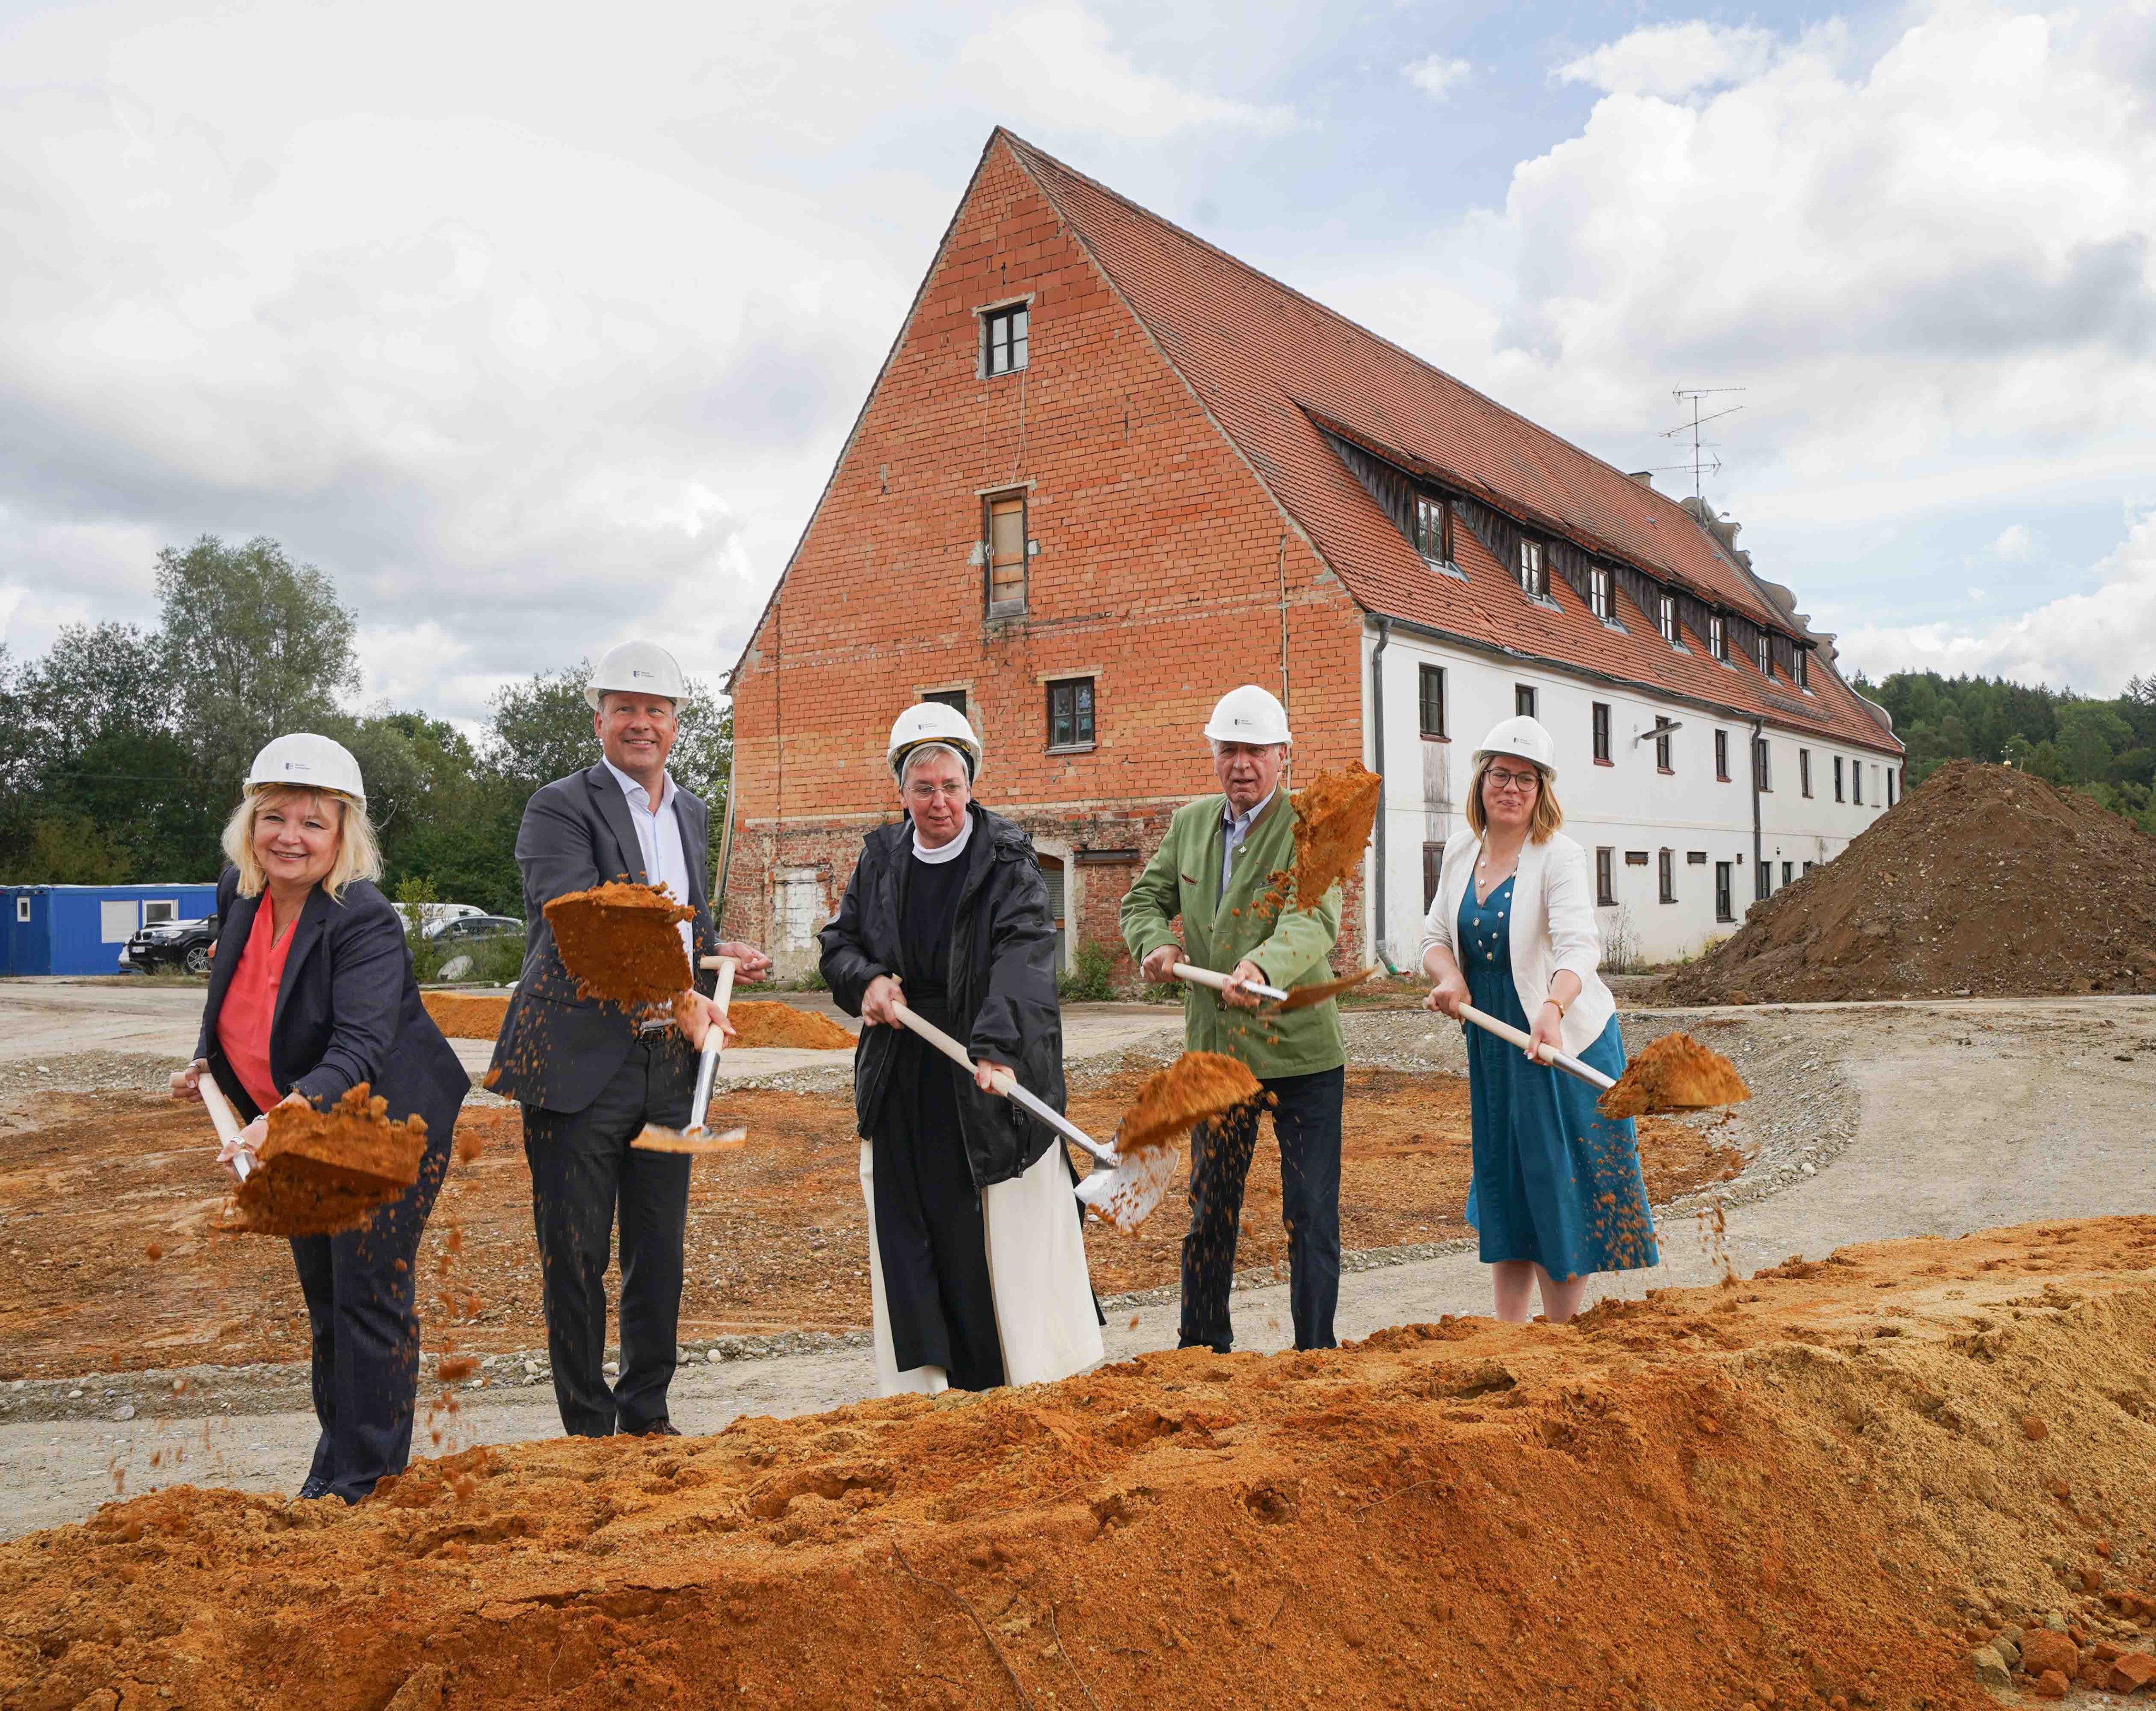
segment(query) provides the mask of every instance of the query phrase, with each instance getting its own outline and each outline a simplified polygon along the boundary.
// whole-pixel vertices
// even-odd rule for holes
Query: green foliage
[[[1111,948],[1096,942],[1081,943],[1073,953],[1070,968],[1058,973],[1058,997],[1069,1002],[1106,1002],[1116,997],[1113,984],[1114,955]]]
[[[598,753],[583,691],[588,664],[540,671],[498,693],[478,738],[417,710],[346,710],[360,681],[354,649],[356,620],[322,572],[293,563],[276,542],[260,538],[234,547],[211,537],[158,556],[159,625],[152,630],[121,624],[69,626],[42,660],[18,662],[0,643],[0,881],[31,883],[209,881],[223,865],[217,840],[254,752],[274,734],[311,728],[341,741],[358,758],[383,850],[385,889],[399,898],[418,885],[429,900],[469,902],[497,915],[526,914],[514,845],[526,801],[539,785],[590,766]],[[670,767],[677,780],[722,813],[733,752],[731,712],[706,686],[691,682]],[[488,978],[515,979],[521,950],[473,948]],[[435,958],[431,943],[413,948],[424,974]]]

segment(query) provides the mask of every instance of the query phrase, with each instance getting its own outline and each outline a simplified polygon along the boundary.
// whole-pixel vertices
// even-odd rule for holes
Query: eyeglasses
[[[944,784],[923,782],[906,784],[906,794],[910,800],[926,805],[941,797],[948,800],[962,802],[968,799],[970,793],[969,786],[963,783]]]
[[[1490,785],[1500,790],[1512,789],[1522,794],[1531,793],[1539,786],[1539,773],[1532,771],[1517,773],[1497,768],[1491,768],[1485,775]]]

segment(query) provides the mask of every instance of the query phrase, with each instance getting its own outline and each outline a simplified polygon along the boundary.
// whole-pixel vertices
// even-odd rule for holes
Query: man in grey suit
[[[703,954],[733,955],[747,976],[768,969],[768,958],[750,946],[719,943],[709,907],[710,816],[706,804],[676,784],[666,770],[685,685],[673,656],[653,643],[629,642],[608,652],[586,689],[603,757],[598,765],[545,785],[529,799],[516,842],[528,934],[521,978],[498,1040],[487,1086],[521,1103],[554,1387],[565,1430],[572,1435],[673,1434],[666,1400],[675,1364],[690,1159],[630,1148],[647,1122],[680,1129],[690,1123],[697,1051],[710,1025],[727,1026],[699,963]],[[698,987],[683,1023],[646,1018],[582,997],[562,963],[543,907],[551,899],[619,878],[666,887],[696,912],[680,928]],[[618,1209],[621,1267],[619,1378],[609,1389],[604,1376],[606,1272]]]

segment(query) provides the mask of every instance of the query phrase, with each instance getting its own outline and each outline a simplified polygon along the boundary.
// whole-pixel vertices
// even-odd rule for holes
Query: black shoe
[[[672,1426],[670,1420],[663,1416],[646,1426],[639,1436],[680,1436],[683,1435],[679,1429]]]
[[[324,1477],[311,1474],[303,1483],[297,1494],[295,1501],[310,1501],[320,1499],[331,1494],[331,1482]]]

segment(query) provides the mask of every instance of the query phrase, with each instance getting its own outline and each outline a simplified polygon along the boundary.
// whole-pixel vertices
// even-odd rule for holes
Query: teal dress
[[[1521,1049],[1480,1028],[1464,1024],[1470,1068],[1473,1173],[1465,1216],[1478,1233],[1482,1261],[1536,1261],[1559,1282],[1596,1272],[1653,1267],[1658,1256],[1632,1119],[1607,1120],[1597,1112],[1595,1089],[1548,1066],[1530,1062]],[[1531,1026],[1518,999],[1510,962],[1510,918],[1514,886],[1509,877],[1480,904],[1471,878],[1456,917],[1458,958],[1474,1006],[1525,1031]],[[1579,1057],[1614,1078],[1623,1073],[1626,1058],[1615,1016]]]

